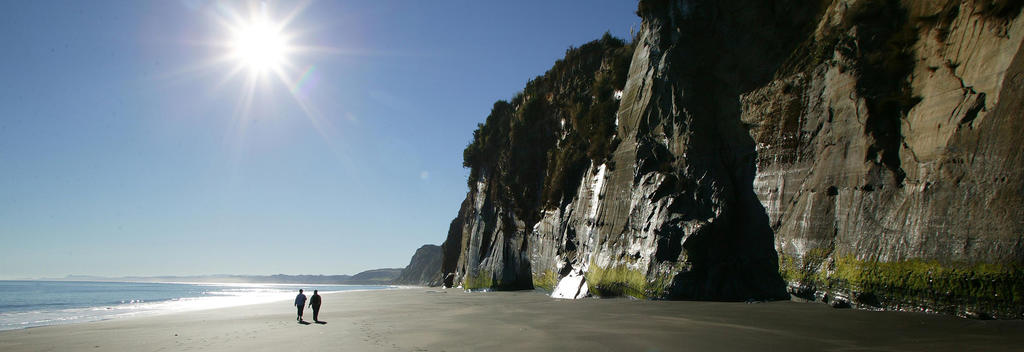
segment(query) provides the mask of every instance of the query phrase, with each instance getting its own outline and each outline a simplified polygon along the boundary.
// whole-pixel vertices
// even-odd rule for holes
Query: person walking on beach
[[[318,314],[321,304],[321,297],[315,289],[313,294],[310,298],[310,306],[313,311],[313,318],[314,322],[319,322],[318,318]]]
[[[303,289],[300,289],[298,294],[295,299],[295,305],[297,308],[297,321],[301,322],[302,320],[303,311],[306,301],[306,297],[303,293]]]

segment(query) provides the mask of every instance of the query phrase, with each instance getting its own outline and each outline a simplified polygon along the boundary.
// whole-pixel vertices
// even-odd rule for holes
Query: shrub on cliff
[[[471,169],[468,181],[470,187],[483,178],[487,180],[494,199],[512,208],[521,219],[531,223],[542,207],[556,206],[574,195],[581,177],[590,163],[599,164],[606,161],[615,147],[615,117],[619,103],[614,93],[624,87],[632,53],[632,46],[606,32],[601,39],[567,50],[565,56],[543,75],[529,81],[524,90],[509,102],[498,100],[484,123],[478,125],[471,141],[464,151],[463,166]]]

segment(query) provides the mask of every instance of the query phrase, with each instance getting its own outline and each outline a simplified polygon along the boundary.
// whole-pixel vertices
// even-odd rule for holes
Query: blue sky
[[[358,1],[266,2],[268,17],[279,18],[301,8],[284,29],[292,46],[304,48],[289,55],[285,76],[292,86],[268,73],[256,81],[247,104],[248,70],[229,76],[240,62],[222,61],[230,35],[221,23],[233,13],[244,13],[249,3],[193,0],[145,1],[0,1],[0,205],[0,279],[54,277],[67,275],[348,274],[379,267],[403,267],[420,244],[441,244],[467,190],[460,156],[476,125],[484,120],[495,100],[511,98],[530,79],[545,72],[569,48],[599,38],[606,30],[624,39],[639,22],[633,1]]]

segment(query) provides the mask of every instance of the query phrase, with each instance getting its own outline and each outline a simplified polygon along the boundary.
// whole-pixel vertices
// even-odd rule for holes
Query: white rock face
[[[558,284],[551,294],[551,298],[570,299],[578,299],[587,297],[589,294],[589,290],[585,278],[582,273],[575,271],[560,280]]]
[[[592,196],[590,202],[590,211],[589,218],[592,219],[596,217],[598,209],[600,199],[600,195],[604,185],[605,179],[606,164],[602,164],[598,167],[597,176],[593,179],[592,191]]]

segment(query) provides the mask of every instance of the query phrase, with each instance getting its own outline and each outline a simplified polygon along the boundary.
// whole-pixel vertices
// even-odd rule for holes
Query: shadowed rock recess
[[[1018,141],[1024,128],[1024,71],[1022,1],[917,1],[873,0],[795,1],[692,0],[688,1],[641,1],[637,12],[643,22],[631,44],[608,36],[569,51],[547,73],[530,81],[511,101],[498,101],[484,124],[479,125],[463,157],[470,172],[468,194],[442,248],[443,284],[471,289],[561,289],[571,283],[568,297],[584,295],[713,300],[784,299],[792,295],[842,306],[931,311],[977,317],[1024,318],[1024,179],[1024,145]]]

